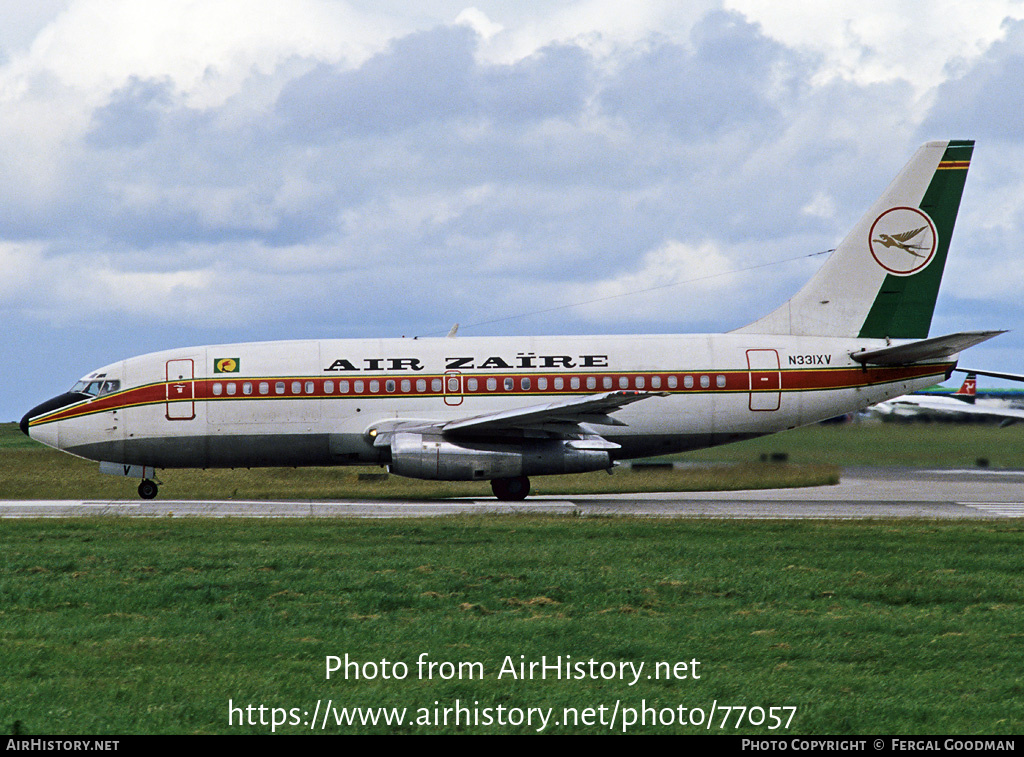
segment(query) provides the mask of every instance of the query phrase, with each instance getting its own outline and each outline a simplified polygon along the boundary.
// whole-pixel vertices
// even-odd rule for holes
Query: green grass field
[[[391,521],[104,518],[0,521],[0,731],[19,734],[442,733],[1016,734],[1024,723],[1024,588],[1019,565],[1024,528],[1015,522],[782,522],[502,516]],[[811,428],[690,456],[765,471],[759,457],[784,452],[795,468],[860,464],[974,465],[980,457],[993,467],[1020,467],[1024,435],[1014,427],[862,424]],[[36,448],[17,431],[0,433],[0,492],[28,486],[37,495],[134,497],[133,482],[96,473],[95,465]],[[245,497],[292,491],[303,497],[338,496],[338,471],[270,471],[170,472],[162,476],[177,497],[208,487]],[[507,665],[557,660],[597,664],[598,677],[522,679],[500,674]],[[398,708],[403,724],[358,724],[378,708]],[[327,660],[347,656],[360,671],[326,677]],[[84,495],[93,477],[120,494]],[[352,484],[393,492],[394,479]],[[436,667],[420,672],[420,658]]]
[[[711,733],[1019,734],[1024,716],[1024,586],[1020,578],[1021,527],[1013,523],[822,523],[496,517],[385,522],[315,520],[88,519],[2,522],[0,724],[21,734],[269,733],[273,709],[296,716],[276,730],[306,734],[318,701],[340,708],[406,708],[430,723],[338,725],[332,719],[324,732],[536,732],[535,725],[436,725],[434,711],[459,702],[496,716],[498,707],[553,713],[545,732],[622,732],[624,726],[564,724],[565,708],[796,708],[788,730],[735,723],[738,714],[718,710]],[[644,666],[641,677],[520,680],[500,673],[507,657],[514,663],[569,659]],[[695,670],[701,678],[647,679],[661,661]],[[359,662],[360,677],[324,674],[328,656]],[[628,733],[708,732],[693,725],[634,725]],[[384,660],[409,665],[405,677],[384,679]],[[415,664],[423,654],[436,668],[421,676]]]
[[[686,459],[696,461],[735,461],[759,459],[760,455],[779,452],[788,454],[790,462],[798,464],[829,464],[841,466],[898,466],[956,468],[973,467],[980,461],[993,468],[1024,469],[1024,423],[1001,428],[997,425],[970,423],[885,423],[869,420],[852,423],[815,425],[741,443],[697,451],[686,455]]]

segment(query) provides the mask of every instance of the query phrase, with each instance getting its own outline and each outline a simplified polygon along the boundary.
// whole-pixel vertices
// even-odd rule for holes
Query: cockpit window
[[[120,381],[116,380],[83,380],[78,382],[71,388],[70,392],[85,394],[92,397],[102,396],[108,394],[118,391],[120,387]]]

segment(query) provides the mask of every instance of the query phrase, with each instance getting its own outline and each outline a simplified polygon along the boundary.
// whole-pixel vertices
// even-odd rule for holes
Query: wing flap
[[[517,431],[555,426],[562,424],[575,428],[582,423],[597,425],[621,426],[626,424],[608,415],[624,406],[654,396],[665,396],[660,393],[629,391],[615,391],[594,395],[588,395],[540,405],[518,408],[447,422],[440,427],[444,434],[474,434],[486,432]]]

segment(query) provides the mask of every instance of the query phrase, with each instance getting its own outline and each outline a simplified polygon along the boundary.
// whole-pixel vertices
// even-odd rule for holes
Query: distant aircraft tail
[[[976,375],[973,373],[968,373],[960,389],[951,396],[968,403],[974,404],[976,397]]]
[[[974,145],[972,141],[929,142],[920,148],[892,183],[804,287],[785,304],[758,321],[737,330],[742,333],[756,333],[869,338],[920,339],[927,336]]]

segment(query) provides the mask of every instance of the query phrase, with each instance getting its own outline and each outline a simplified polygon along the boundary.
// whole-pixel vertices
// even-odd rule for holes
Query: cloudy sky
[[[954,0],[806,0],[493,1],[301,0],[0,0],[0,309],[4,358],[0,382],[0,420],[13,420],[99,365],[143,352],[191,344],[282,338],[442,335],[457,321],[463,335],[724,331],[756,319],[793,293],[824,259],[811,254],[833,247],[921,143],[934,138],[978,140],[932,333],[988,328],[1014,329],[963,358],[974,367],[1024,372],[1024,251],[1024,5],[1018,0],[973,0],[968,13]]]

